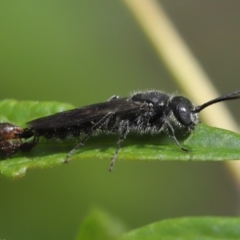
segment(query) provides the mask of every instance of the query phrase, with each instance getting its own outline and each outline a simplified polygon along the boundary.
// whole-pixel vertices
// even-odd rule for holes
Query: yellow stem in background
[[[193,55],[188,47],[183,40],[166,14],[159,2],[155,0],[123,0],[135,17],[149,39],[155,48],[157,53],[174,77],[174,79],[192,101],[198,105],[217,97],[220,95],[215,88],[195,57]],[[231,114],[223,103],[209,107],[201,113],[201,118],[208,124],[216,127],[228,129],[235,132],[239,132],[239,128]],[[226,164],[240,188],[240,161],[225,161]]]

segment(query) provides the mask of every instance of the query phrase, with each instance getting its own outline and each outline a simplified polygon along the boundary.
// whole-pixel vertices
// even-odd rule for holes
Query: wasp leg
[[[25,142],[21,144],[20,149],[22,152],[27,152],[31,150],[34,146],[38,144],[39,140],[39,137],[36,137],[34,136],[33,140],[29,142]]]
[[[35,136],[34,131],[32,129],[26,128],[24,128],[22,133],[20,137],[23,138],[27,139],[33,137],[33,139],[28,142],[22,142],[20,148],[21,151],[23,152],[27,152],[31,150],[39,141],[39,137]]]
[[[183,151],[188,152],[188,150],[182,147],[178,140],[177,139],[175,135],[174,129],[173,128],[171,124],[165,119],[165,124],[166,124],[169,135],[173,140],[178,147]]]
[[[122,125],[122,130],[119,137],[117,144],[117,147],[113,156],[111,160],[110,167],[109,166],[109,171],[111,172],[113,171],[113,167],[115,163],[117,155],[121,146],[121,144],[126,137],[129,131],[129,124],[127,120],[123,126]]]
[[[84,146],[84,144],[87,140],[94,132],[98,127],[102,125],[111,118],[111,116],[115,113],[110,112],[108,113],[94,125],[91,129],[81,141],[67,154],[65,161],[65,163],[69,163],[70,158],[73,153],[79,148],[82,146]]]

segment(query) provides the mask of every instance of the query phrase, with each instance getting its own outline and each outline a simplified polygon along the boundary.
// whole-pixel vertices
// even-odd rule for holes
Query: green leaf
[[[81,225],[80,230],[77,237],[77,240],[118,240],[123,239],[122,237],[124,230],[124,228],[122,224],[118,221],[103,211],[99,210],[95,209],[97,210],[92,210],[91,212],[83,222]]]
[[[170,161],[174,160],[183,161],[191,160],[198,161],[205,161],[236,160],[240,159],[240,135],[226,130],[210,127],[202,124],[198,124],[193,132],[186,136],[177,137],[181,144],[190,151],[188,153],[181,151],[166,134],[162,133],[153,135],[149,134],[140,135],[132,132],[123,143],[117,157],[118,160],[165,160]],[[29,153],[22,153],[20,152],[8,159],[0,161],[0,173],[5,176],[18,178],[25,174],[27,169],[34,168],[44,168],[62,164],[66,158],[66,154],[79,142],[79,139],[65,140],[63,141],[51,139],[52,140],[46,140],[42,138],[39,144],[33,148]],[[26,101],[18,102],[14,100],[6,100],[0,102],[0,120],[3,122],[9,122],[25,128],[27,122],[36,118],[48,115],[73,108],[73,105],[54,102],[38,102]],[[101,134],[101,135],[90,138],[84,146],[71,156],[71,160],[78,159],[111,159],[117,145],[118,136],[113,134],[111,135]]]
[[[240,239],[240,218],[209,217],[190,217],[188,218],[184,218],[164,220],[159,222],[148,225],[130,232],[125,235],[125,240],[194,240],[210,240],[215,239],[215,240]]]

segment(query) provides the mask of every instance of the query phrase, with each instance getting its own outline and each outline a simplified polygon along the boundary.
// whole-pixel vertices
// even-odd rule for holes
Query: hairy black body
[[[83,135],[81,141],[68,153],[65,161],[68,162],[71,156],[77,148],[83,146],[89,137],[100,132],[109,133],[115,133],[119,134],[119,138],[116,150],[111,160],[110,171],[112,171],[114,163],[122,141],[126,138],[127,134],[131,131],[136,131],[140,133],[145,133],[149,132],[153,133],[165,131],[174,141],[181,150],[186,151],[188,149],[183,148],[176,138],[175,133],[175,129],[181,129],[186,133],[194,129],[194,127],[198,122],[198,112],[208,106],[217,102],[239,98],[240,90],[212,100],[200,106],[196,107],[186,98],[181,96],[174,96],[158,91],[146,91],[132,94],[129,98],[119,98],[116,96],[111,97],[108,101],[58,113],[48,116],[36,119],[27,123],[28,128],[24,129],[21,134],[17,135],[18,142],[13,153],[6,151],[6,155],[12,155],[19,149],[23,151],[29,151],[38,141],[39,136],[49,139],[54,137],[63,139],[71,135],[75,137]],[[21,144],[21,138],[29,138],[34,137],[33,141],[27,143]],[[4,150],[1,154],[4,155]]]
[[[43,136],[47,138],[55,137],[64,139],[68,135],[78,136],[83,133],[87,133],[94,128],[98,131],[111,132],[109,133],[119,132],[120,134],[126,129],[127,132],[133,130],[145,133],[146,132],[158,132],[166,129],[171,122],[172,127],[178,126],[179,127],[184,127],[188,130],[192,129],[197,122],[197,114],[192,114],[186,117],[184,116],[179,117],[179,110],[176,109],[176,105],[184,104],[187,112],[193,110],[193,106],[190,101],[182,97],[170,97],[169,95],[159,92],[148,92],[135,94],[128,98],[115,98],[105,102],[91,105],[63,112],[37,119],[27,123],[28,126],[35,131],[36,136]],[[178,118],[174,117],[176,113]]]

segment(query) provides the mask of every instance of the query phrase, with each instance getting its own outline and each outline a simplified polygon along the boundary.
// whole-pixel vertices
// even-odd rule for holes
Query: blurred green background
[[[104,0],[100,1],[58,1],[54,0],[30,1],[11,1],[1,0],[0,5],[0,99],[11,98],[22,100],[53,100],[67,102],[79,106],[104,101],[114,94],[125,96],[135,90],[156,89],[172,92],[179,90],[168,71],[157,57],[152,47],[128,10],[121,1]],[[238,191],[224,165],[220,163],[137,162],[117,161],[113,174],[107,172],[110,160],[96,160],[90,161],[74,161],[70,164],[50,169],[29,171],[23,179],[11,181],[0,177],[1,198],[0,203],[0,239],[73,239],[76,235],[81,221],[92,206],[99,206],[120,219],[131,229],[162,219],[182,216],[203,215],[237,215],[239,211]],[[239,88],[240,70],[240,26],[240,1],[189,1],[162,0],[162,4],[179,31],[220,92],[225,93]],[[228,105],[238,122],[240,121],[239,102],[235,101]]]

